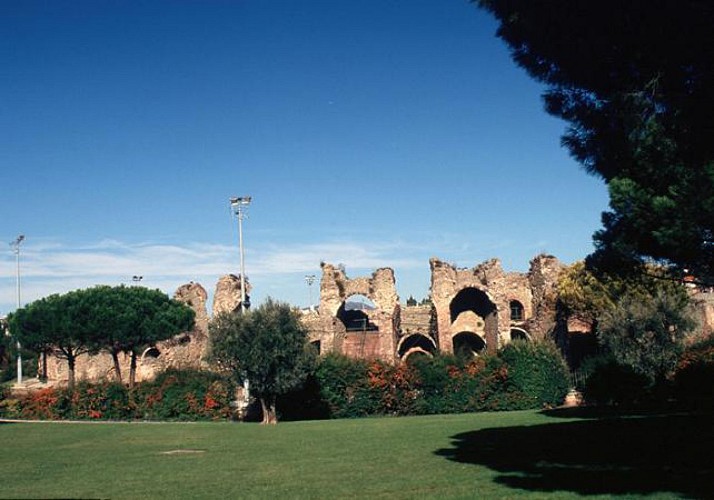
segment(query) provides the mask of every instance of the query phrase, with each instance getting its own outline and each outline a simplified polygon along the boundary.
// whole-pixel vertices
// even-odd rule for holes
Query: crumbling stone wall
[[[399,329],[400,317],[399,299],[396,290],[394,272],[389,268],[379,268],[369,277],[347,278],[343,269],[328,263],[321,263],[322,275],[320,286],[320,307],[316,317],[310,319],[311,333],[310,337],[312,341],[319,341],[322,352],[334,351],[361,358],[374,357],[394,361],[396,348],[396,333]],[[362,311],[367,317],[370,323],[376,327],[376,331],[348,331],[337,314],[344,309],[347,299],[354,295],[362,295],[374,303],[375,309]]]
[[[214,317],[223,312],[228,313],[239,311],[241,308],[241,283],[240,276],[231,274],[220,277],[217,283],[214,295],[212,312]],[[246,279],[246,297],[248,297],[252,289],[250,284]]]
[[[557,320],[556,314],[557,300],[557,282],[565,267],[557,258],[547,255],[538,255],[531,261],[529,271],[527,275],[528,286],[532,292],[532,314],[527,321],[528,329],[534,335],[541,338],[555,329]]]
[[[407,307],[399,304],[393,270],[386,268],[379,269],[370,277],[347,278],[343,270],[323,262],[319,312],[311,312],[303,316],[312,341],[319,344],[322,352],[334,351],[356,357],[374,356],[394,362],[414,350],[430,353],[441,352],[453,353],[455,335],[474,335],[482,341],[488,351],[494,351],[511,340],[511,330],[527,338],[543,338],[553,330],[556,321],[555,310],[555,287],[562,265],[552,256],[539,256],[532,260],[529,273],[505,273],[496,258],[469,269],[459,269],[436,258],[431,258],[431,304]],[[337,317],[346,299],[355,294],[363,295],[374,302],[376,310],[366,312],[371,322],[378,326],[378,334],[346,331],[344,324]],[[520,306],[521,318],[511,318],[511,304],[515,300]]]
[[[421,334],[436,339],[436,329],[433,323],[433,307],[432,304],[420,305],[401,307],[401,327],[398,333],[400,337],[415,334]]]
[[[541,308],[541,301],[530,277],[521,273],[504,273],[499,259],[492,259],[472,268],[459,268],[433,257],[430,261],[431,271],[431,295],[436,314],[439,345],[442,352],[453,352],[455,336],[463,332],[476,334],[482,339],[488,351],[492,352],[511,340],[511,328],[517,328],[525,332],[530,337],[535,335],[542,336],[543,332],[535,318],[540,314],[549,314]],[[470,308],[454,317],[454,304],[460,294],[464,294],[467,302],[481,301],[482,305],[461,306]],[[511,301],[517,301],[522,307],[523,319],[511,321]],[[483,309],[487,306],[493,308],[493,312],[483,318],[476,309]]]

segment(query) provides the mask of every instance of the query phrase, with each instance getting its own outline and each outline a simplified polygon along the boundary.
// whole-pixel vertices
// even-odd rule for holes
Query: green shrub
[[[403,363],[392,364],[377,360],[369,361],[352,359],[341,355],[329,354],[320,360],[316,374],[320,397],[316,402],[327,407],[326,417],[347,418],[380,415],[440,414],[482,411],[493,411],[536,408],[560,403],[568,390],[569,376],[564,361],[554,346],[543,344],[518,346],[498,355],[486,355],[469,360],[447,355],[438,355],[432,358],[419,358],[407,364]]]
[[[407,415],[414,414],[418,408],[417,400],[420,396],[418,374],[412,366],[405,363],[399,363],[394,365],[378,360],[374,360],[369,365],[367,372],[370,400],[377,401],[377,414],[386,415]]]
[[[570,379],[568,367],[558,348],[554,343],[547,341],[533,342],[517,340],[508,344],[499,352],[499,356],[506,364],[508,371],[508,379],[512,392],[521,393],[517,400],[523,405],[523,409],[556,406],[562,403],[570,387]]]
[[[361,417],[376,414],[378,409],[378,395],[373,394],[369,387],[367,374],[368,370],[368,362],[364,360],[355,360],[343,355],[331,353],[320,359],[316,371],[316,377],[319,384],[321,397],[327,406],[330,418],[348,418]]]
[[[171,369],[162,373],[153,381],[144,383],[139,386],[136,396],[136,402],[139,414],[145,419],[154,420],[218,420],[228,418],[232,415],[231,405],[235,392],[235,383],[230,379],[209,371],[189,370],[175,370]]]
[[[63,413],[62,418],[86,419],[132,420],[137,416],[136,407],[127,388],[122,384],[114,382],[89,383],[83,380],[75,386],[75,390],[70,393],[65,389],[60,391]]]
[[[464,411],[466,401],[459,402],[462,398],[459,390],[460,386],[460,376],[461,370],[459,361],[454,356],[446,355],[438,355],[434,357],[420,357],[410,363],[416,372],[419,383],[418,388],[420,397],[416,403],[415,412],[419,414],[439,414],[452,413]]]
[[[685,407],[696,409],[714,409],[714,336],[703,341],[688,347],[679,360],[675,374],[675,394],[678,402]]]
[[[315,373],[308,376],[302,387],[279,396],[276,403],[277,411],[280,421],[311,420],[325,419],[330,417],[330,409],[328,405],[321,395],[320,384]]]
[[[638,373],[631,367],[620,364],[613,357],[606,355],[598,355],[585,359],[581,365],[584,381],[583,391],[585,399],[588,403],[602,405],[615,405],[628,407],[637,406],[650,399],[650,381],[645,375]]]

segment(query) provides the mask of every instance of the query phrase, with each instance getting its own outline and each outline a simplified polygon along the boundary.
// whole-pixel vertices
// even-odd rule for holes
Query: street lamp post
[[[312,286],[316,279],[316,276],[313,274],[305,276],[305,280],[308,286],[309,300],[309,308],[312,312],[313,308],[312,293]]]
[[[234,197],[230,198],[231,209],[238,219],[239,242],[240,262],[240,272],[241,294],[241,312],[245,314],[246,306],[245,273],[244,264],[244,252],[243,241],[242,224],[245,214],[245,209],[252,201],[252,196],[245,196],[243,197]]]
[[[26,237],[23,235],[19,235],[14,241],[10,243],[16,258],[16,287],[17,309],[21,308],[21,296],[20,273],[20,246]],[[23,376],[22,369],[21,344],[18,339],[16,340],[17,354],[17,385],[21,384]]]

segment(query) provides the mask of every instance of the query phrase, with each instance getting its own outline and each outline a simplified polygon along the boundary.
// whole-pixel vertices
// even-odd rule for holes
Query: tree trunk
[[[48,381],[47,380],[47,351],[42,351],[42,369],[41,373],[40,378],[43,383]]]
[[[137,359],[136,361],[137,356],[135,352],[131,351],[130,371],[129,378],[129,389],[133,389],[135,385],[136,373]]]
[[[68,368],[68,389],[71,393],[74,389],[75,385],[75,362],[76,360],[74,355],[71,354],[67,356]]]
[[[266,425],[274,425],[278,423],[276,409],[275,400],[275,396],[268,396],[266,397],[260,397],[260,399],[263,416],[261,424]]]
[[[111,353],[114,367],[115,375],[116,378],[119,383],[122,383],[122,379],[121,368],[119,362],[118,356],[119,352],[115,349],[112,349]]]

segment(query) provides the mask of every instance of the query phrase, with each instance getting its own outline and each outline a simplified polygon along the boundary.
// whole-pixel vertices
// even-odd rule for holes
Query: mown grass
[[[425,498],[569,498],[585,494],[592,498],[630,497],[671,498],[686,496],[705,498],[714,494],[711,451],[713,443],[710,417],[683,416],[585,419],[560,414],[559,418],[532,411],[479,414],[280,423],[275,427],[236,423],[99,424],[85,423],[0,423],[0,498]],[[686,451],[684,447],[694,444],[696,451]],[[650,443],[641,453],[635,448]],[[183,453],[165,454],[180,449]]]

